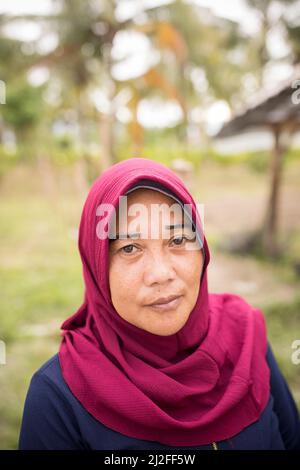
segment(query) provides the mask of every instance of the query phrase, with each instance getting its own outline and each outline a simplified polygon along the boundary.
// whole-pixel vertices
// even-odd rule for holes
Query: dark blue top
[[[68,387],[62,375],[57,353],[41,367],[32,377],[25,403],[19,441],[19,449],[48,450],[92,449],[97,450],[154,450],[167,449],[171,450],[184,449],[193,450],[212,449],[212,445],[177,447],[164,445],[156,442],[132,438],[117,432],[107,427],[95,419],[81,404],[72,393]],[[293,398],[286,382],[280,371],[269,345],[267,359],[271,372],[271,394],[268,404],[257,422],[253,423],[231,438],[217,443],[219,449],[238,449],[269,450],[300,449],[300,417]]]

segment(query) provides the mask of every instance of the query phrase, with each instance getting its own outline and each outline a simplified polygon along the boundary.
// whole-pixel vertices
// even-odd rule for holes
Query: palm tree
[[[55,32],[58,38],[58,45],[54,50],[36,59],[36,65],[46,65],[51,71],[52,77],[59,77],[62,85],[63,99],[71,103],[78,113],[78,120],[82,122],[90,111],[88,92],[91,87],[101,87],[107,90],[107,100],[112,104],[122,85],[132,90],[132,97],[129,103],[134,118],[128,127],[138,149],[142,144],[142,129],[137,120],[137,107],[142,97],[159,93],[178,102],[182,109],[184,129],[188,121],[188,109],[202,99],[194,88],[190,77],[193,67],[199,67],[205,70],[209,84],[209,93],[217,98],[230,100],[237,92],[241,74],[245,68],[245,64],[234,64],[229,59],[229,53],[238,46],[238,32],[235,24],[224,20],[208,24],[200,18],[202,10],[179,0],[170,4],[145,9],[143,23],[137,20],[137,15],[124,21],[118,19],[116,13],[117,1],[102,0],[98,2],[75,0],[53,0],[57,8],[51,16],[29,16],[29,20],[35,20],[42,24],[45,32]],[[120,32],[133,30],[147,35],[154,47],[160,51],[161,59],[157,65],[146,71],[143,77],[121,83],[112,78],[111,67],[113,62],[111,52],[116,35]],[[101,111],[99,125],[102,144],[102,163],[104,167],[115,161],[113,146],[114,140],[113,136],[115,115],[113,109],[107,112]]]
[[[29,65],[46,66],[51,70],[52,77],[57,76],[61,83],[63,98],[65,102],[73,103],[73,107],[77,110],[80,129],[89,109],[88,91],[92,87],[102,87],[108,90],[108,101],[113,102],[116,91],[120,88],[111,75],[112,58],[111,51],[117,33],[131,29],[136,30],[140,29],[135,23],[134,18],[124,21],[117,20],[115,13],[117,2],[103,0],[96,5],[94,1],[68,0],[54,0],[54,4],[60,7],[55,14],[48,16],[27,15],[26,19],[34,20],[43,25],[45,33],[54,32],[58,38],[57,47],[52,51],[33,60]],[[100,117],[99,130],[102,146],[102,167],[108,166],[116,160],[113,148],[113,138],[114,116],[112,112],[102,112]],[[166,77],[162,78],[158,71],[150,70],[143,76],[148,86],[160,88],[167,93],[179,96],[169,84]],[[165,23],[155,25],[152,21],[147,27],[149,36],[160,39],[158,44],[163,42],[166,48],[166,31],[176,37],[174,27]],[[14,21],[24,17],[15,16],[10,19]],[[174,49],[178,46],[170,42],[169,46]],[[132,97],[131,106],[137,101]],[[177,34],[177,42],[181,36]]]

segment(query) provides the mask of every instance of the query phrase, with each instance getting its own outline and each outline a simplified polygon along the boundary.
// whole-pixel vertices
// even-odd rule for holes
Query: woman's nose
[[[175,279],[176,275],[175,271],[170,258],[168,255],[165,255],[161,252],[149,255],[145,261],[144,272],[144,283],[148,286],[156,283],[159,284],[163,284],[171,280]]]

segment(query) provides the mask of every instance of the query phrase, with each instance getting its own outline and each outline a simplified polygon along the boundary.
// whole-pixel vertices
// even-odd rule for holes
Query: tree
[[[272,29],[281,26],[286,29],[286,31],[290,33],[288,36],[293,44],[293,34],[292,27],[289,31],[288,23],[285,19],[286,10],[290,11],[293,6],[297,3],[299,4],[299,0],[245,0],[251,9],[255,10],[258,14],[260,25],[259,33],[255,38],[252,45],[258,59],[258,69],[257,71],[260,79],[259,82],[262,86],[262,75],[265,64],[271,60],[270,52],[267,47],[267,39],[268,35]],[[282,13],[274,17],[272,14],[272,8],[275,4],[282,7]],[[296,42],[294,42],[294,48],[297,50]]]
[[[231,60],[230,53],[242,47],[237,25],[232,22],[211,17],[209,22],[202,21],[202,10],[181,0],[176,0],[170,4],[149,8],[144,8],[142,21],[140,17],[141,10],[125,21],[118,20],[115,10],[119,2],[102,0],[98,2],[77,0],[55,0],[55,4],[59,7],[52,16],[29,16],[29,20],[35,20],[42,24],[46,35],[50,31],[56,33],[58,40],[57,47],[48,54],[40,56],[36,61],[36,65],[46,65],[51,71],[51,78],[58,77],[61,84],[61,99],[77,111],[81,130],[88,114],[92,114],[89,92],[94,87],[105,89],[107,102],[111,104],[110,109],[100,111],[99,130],[102,145],[102,161],[104,168],[115,161],[113,145],[114,141],[115,102],[121,89],[127,87],[131,92],[131,97],[128,103],[133,116],[128,128],[135,143],[137,153],[141,147],[143,139],[143,130],[137,118],[137,108],[142,98],[159,94],[164,97],[175,99],[182,109],[183,121],[181,128],[186,130],[189,119],[189,110],[194,105],[214,99],[226,99],[229,103],[239,92],[241,75],[249,66],[246,60],[237,62]],[[113,78],[111,72],[113,61],[111,53],[115,37],[122,31],[138,31],[150,38],[153,47],[159,51],[161,59],[157,65],[147,70],[144,75],[130,81],[120,82]],[[191,77],[195,67],[205,71],[209,87],[201,96],[195,87]],[[80,138],[84,138],[83,130]]]
[[[57,76],[61,82],[63,99],[77,109],[80,128],[83,129],[83,122],[91,106],[89,103],[88,92],[92,87],[101,87],[107,91],[107,101],[112,104],[120,87],[113,78],[111,74],[112,59],[111,52],[115,37],[119,32],[131,29],[139,30],[133,18],[125,21],[119,21],[114,13],[118,2],[103,0],[97,4],[93,1],[71,0],[55,0],[59,8],[58,13],[48,16],[30,16],[25,18],[37,21],[44,26],[46,32],[53,31],[58,36],[58,45],[53,51],[36,59],[35,65],[46,65],[51,71],[52,77]],[[102,144],[102,161],[103,167],[110,166],[115,160],[113,145],[114,111],[100,112],[99,132]],[[159,24],[155,26],[152,22],[151,31],[156,37],[160,36],[160,41],[167,38],[165,31],[167,27],[175,36],[173,25]],[[150,71],[144,77],[148,84],[152,81],[152,85],[158,87],[162,84],[157,80],[153,83],[154,72]],[[167,92],[167,79],[164,77],[162,89]],[[139,127],[136,119],[132,124],[131,129]],[[136,102],[136,98],[132,97],[131,102],[132,108]],[[12,21],[21,18],[13,16]],[[137,136],[137,132],[133,132],[133,137]],[[165,41],[164,47],[168,46]]]

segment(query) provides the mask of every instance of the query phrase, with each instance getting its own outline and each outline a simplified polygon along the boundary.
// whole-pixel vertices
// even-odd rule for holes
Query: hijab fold
[[[260,310],[254,308],[239,296],[227,293],[213,294],[208,292],[207,267],[211,257],[196,204],[188,190],[176,174],[161,164],[144,158],[133,158],[112,166],[96,179],[87,197],[81,216],[78,245],[82,261],[85,290],[83,303],[75,313],[62,324],[62,338],[59,355],[63,377],[74,395],[88,412],[104,425],[127,436],[161,443],[172,446],[188,446],[203,445],[230,438],[258,419],[267,404],[270,393],[270,372],[266,361],[267,339],[264,317]],[[96,229],[99,218],[96,207],[103,203],[108,204],[108,211],[118,207],[119,197],[147,182],[158,190],[165,191],[183,204],[190,204],[192,219],[204,253],[204,263],[197,301],[186,323],[177,333],[167,336],[159,336],[141,329],[122,318],[114,309],[111,299],[108,278],[108,240],[99,240]]]

